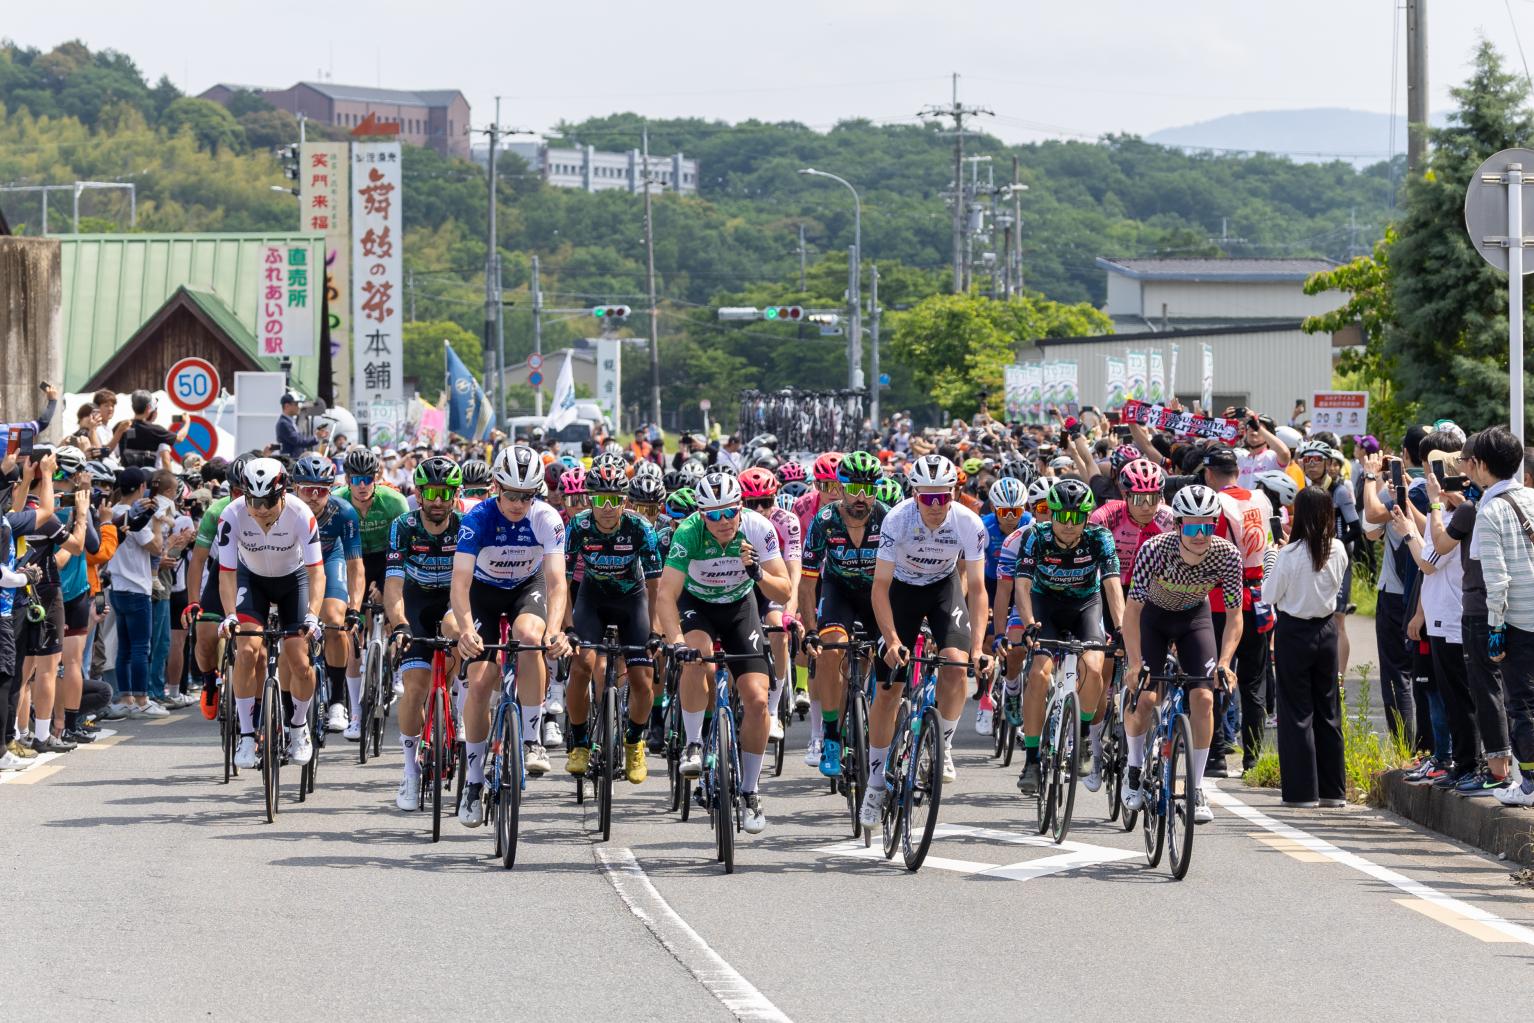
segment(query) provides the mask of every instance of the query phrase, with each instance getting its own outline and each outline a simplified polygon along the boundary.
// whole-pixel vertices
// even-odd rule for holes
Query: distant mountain
[[[1315,108],[1309,109],[1258,111],[1228,115],[1195,124],[1161,130],[1148,136],[1149,141],[1177,147],[1262,152],[1287,155],[1299,162],[1321,162],[1337,158],[1361,166],[1385,159],[1391,144],[1391,117],[1387,114],[1339,108]],[[1404,153],[1406,146],[1406,121],[1404,113],[1397,115],[1394,136],[1395,153]],[[1431,120],[1435,126],[1444,123],[1445,115],[1436,113]]]

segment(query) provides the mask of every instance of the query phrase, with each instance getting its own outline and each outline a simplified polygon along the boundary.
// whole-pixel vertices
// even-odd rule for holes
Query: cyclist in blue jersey
[[[1014,531],[1031,525],[1033,517],[1027,509],[1027,488],[1020,480],[1010,477],[1001,477],[991,484],[988,494],[991,511],[980,517],[987,530],[987,544],[985,566],[986,589],[994,604],[997,576],[997,566],[1004,542]]]
[[[511,621],[511,639],[517,643],[548,646],[548,656],[558,659],[571,651],[561,628],[569,601],[565,570],[565,528],[556,509],[537,499],[543,484],[543,466],[535,451],[524,445],[514,445],[498,454],[492,470],[497,499],[482,502],[464,517],[459,531],[451,581],[451,606],[459,632],[459,651],[467,658],[477,658],[486,644],[499,643],[501,618]],[[463,711],[467,778],[460,806],[460,822],[471,828],[483,824],[482,797],[485,755],[488,745],[490,697],[497,684],[494,664],[478,660],[468,673],[469,690]],[[528,773],[542,775],[550,769],[547,752],[538,740],[538,721],[545,696],[546,666],[542,653],[520,653],[516,678],[523,719],[524,760]]]
[[[292,471],[296,490],[317,520],[324,562],[325,594],[320,616],[323,625],[355,627],[360,609],[364,579],[359,517],[352,506],[331,494],[336,475],[333,461],[312,453],[299,458]],[[349,670],[352,649],[343,632],[326,630],[324,650],[331,704],[325,727],[330,732],[343,731],[346,738],[355,741],[360,738],[360,673]],[[343,704],[341,692],[346,691],[349,701]]]

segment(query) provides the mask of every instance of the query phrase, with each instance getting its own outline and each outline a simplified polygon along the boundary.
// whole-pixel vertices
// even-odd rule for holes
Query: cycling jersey
[[[884,519],[877,556],[878,560],[893,562],[895,579],[914,585],[926,585],[940,580],[952,573],[961,557],[965,562],[983,562],[986,548],[986,531],[978,515],[955,502],[950,502],[944,521],[935,529],[929,529],[921,519],[919,503],[913,498],[908,498],[895,506]]]
[[[802,559],[803,538],[805,534],[805,529],[799,518],[790,511],[774,506],[765,515],[773,525],[777,535],[782,556],[787,561],[798,561]]]
[[[297,573],[306,568],[320,565],[323,559],[315,516],[296,494],[286,494],[282,508],[270,529],[264,529],[254,518],[243,497],[231,502],[220,515],[218,530],[219,569],[233,572],[241,563],[254,575],[275,577]]]
[[[1231,606],[1239,602],[1242,585],[1241,555],[1232,543],[1219,537],[1212,537],[1208,551],[1197,564],[1186,563],[1180,552],[1180,532],[1158,534],[1145,542],[1137,557],[1129,597],[1142,603],[1154,605],[1166,611],[1179,612],[1200,607],[1212,590],[1219,589]]]
[[[213,564],[217,565],[217,554],[215,543],[220,516],[234,498],[225,496],[214,501],[208,508],[200,520],[197,534],[194,541],[194,545],[209,551],[209,557]]]
[[[384,552],[387,548],[391,527],[395,519],[409,511],[407,499],[395,489],[375,483],[372,500],[365,515],[359,512],[361,545],[363,554],[375,554]],[[334,496],[357,510],[351,499],[351,488],[347,486],[339,489]]]
[[[999,555],[1007,535],[1000,528],[997,515],[993,512],[982,515],[981,520],[986,529],[987,540],[985,576],[988,582],[995,582]],[[1033,515],[1026,511],[1021,515],[1016,529],[1026,528],[1033,523]]]
[[[887,516],[884,506],[875,503],[865,521],[861,544],[853,541],[838,502],[822,509],[814,518],[803,549],[803,575],[807,578],[818,578],[823,575],[853,590],[866,592],[871,590],[880,542],[881,528]]]
[[[462,518],[457,540],[457,553],[474,555],[474,581],[503,589],[511,589],[541,573],[545,556],[565,553],[565,528],[558,513],[552,506],[540,501],[532,502],[523,518],[513,523],[501,513],[498,501],[486,500]]]
[[[728,545],[722,545],[709,533],[703,513],[694,513],[676,527],[665,565],[685,574],[685,592],[706,603],[723,604],[739,601],[751,593],[756,582],[747,573],[740,559],[742,540],[752,543],[759,565],[782,559],[775,528],[765,516],[747,509],[741,509],[738,528]]]
[[[1174,520],[1171,510],[1164,504],[1159,504],[1149,522],[1143,525],[1135,521],[1126,502],[1121,500],[1111,500],[1092,513],[1089,522],[1108,529],[1114,540],[1120,564],[1121,581],[1125,586],[1129,585],[1137,552],[1149,538],[1172,529]]]
[[[1089,598],[1100,591],[1102,580],[1121,573],[1112,535],[1102,526],[1087,523],[1078,542],[1070,547],[1063,547],[1055,540],[1053,522],[1039,522],[1028,528],[1015,531],[1005,543],[998,564],[998,579],[1018,578],[1030,580],[1032,593],[1051,593],[1079,599]]]
[[[658,556],[663,564],[670,548],[672,536],[675,528],[675,523],[665,517],[661,517],[651,526],[656,538]]]
[[[327,560],[338,555],[343,559],[361,558],[360,519],[355,509],[350,503],[331,495],[322,511],[316,515],[322,551]]]
[[[435,535],[427,529],[419,510],[398,517],[391,526],[386,562],[386,578],[401,578],[417,587],[434,590],[447,590],[451,584],[454,557],[458,549],[460,518],[456,512],[450,513],[445,528]]]
[[[1236,546],[1241,559],[1244,580],[1261,584],[1265,556],[1274,544],[1271,532],[1272,505],[1265,493],[1248,491],[1237,484],[1220,490],[1218,495],[1225,512],[1217,521],[1216,536],[1224,538]],[[1222,591],[1216,590],[1210,593],[1211,611],[1222,614],[1227,608]],[[1243,589],[1241,603],[1242,610],[1252,609],[1252,595],[1250,589]],[[1234,532],[1239,525],[1239,536]]]
[[[647,579],[658,577],[663,568],[654,532],[642,517],[632,511],[623,511],[613,531],[604,533],[597,524],[593,511],[585,510],[571,518],[565,544],[567,575],[573,579],[578,567],[583,568],[582,593],[590,586],[600,591],[594,595],[629,595],[639,592]]]
[[[821,495],[817,489],[812,489],[796,498],[792,507],[792,512],[799,520],[802,538],[807,538],[813,519],[826,506],[821,503]]]

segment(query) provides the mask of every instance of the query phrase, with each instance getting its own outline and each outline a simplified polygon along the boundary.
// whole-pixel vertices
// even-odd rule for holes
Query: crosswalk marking
[[[960,838],[1010,845],[1020,845],[1058,851],[1053,855],[1007,864],[996,864],[928,855],[922,866],[968,875],[1023,881],[1071,870],[1139,857],[1139,852],[1068,840],[1058,845],[1046,836],[1021,834],[1004,830],[955,824],[939,824],[934,833],[934,842],[945,839]],[[884,858],[881,846],[865,847],[860,839],[818,848],[817,852],[877,861]],[[892,863],[892,867],[904,870],[903,863],[897,858]]]

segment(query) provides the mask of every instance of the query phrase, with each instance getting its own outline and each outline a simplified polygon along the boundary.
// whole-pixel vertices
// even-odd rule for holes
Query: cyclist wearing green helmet
[[[1020,676],[1023,654],[1017,646],[1026,631],[1053,641],[1068,637],[1089,644],[1107,644],[1101,598],[1105,592],[1111,622],[1122,622],[1123,594],[1116,544],[1108,528],[1087,522],[1097,503],[1088,484],[1073,478],[1062,478],[1053,483],[1047,498],[1050,519],[1014,533],[1004,544],[998,561],[996,598],[992,619],[998,637],[1004,633],[1014,648],[1009,652],[1003,706],[1010,722],[1022,728],[1027,759],[1018,783],[1025,795],[1035,794],[1039,781],[1039,742],[1043,724],[1045,697],[1055,664],[1047,650],[1036,651],[1024,694]],[[1095,709],[1101,698],[1103,651],[1090,649],[1079,656],[1079,706]],[[1014,587],[1014,579],[1028,583]],[[1015,595],[1016,613],[1010,613]]]
[[[876,498],[887,510],[904,499],[904,493],[899,481],[892,477],[884,476],[877,482],[875,492]]]

